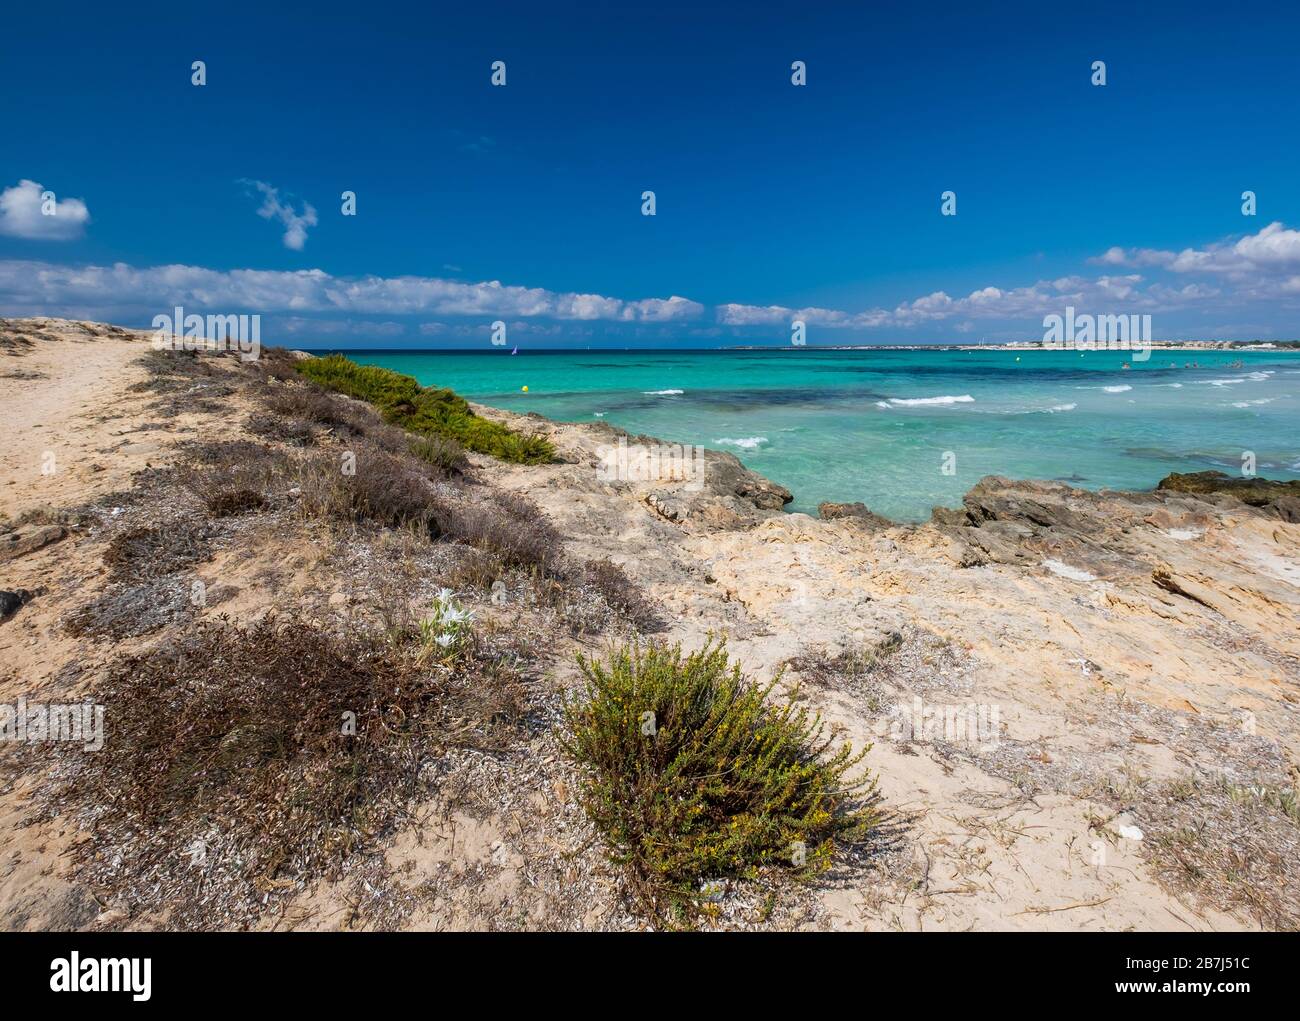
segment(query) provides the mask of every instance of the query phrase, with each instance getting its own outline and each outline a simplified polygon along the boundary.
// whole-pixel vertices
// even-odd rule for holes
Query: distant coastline
[[[731,345],[716,347],[632,347],[621,345],[566,347],[529,347],[520,349],[518,354],[554,354],[671,353],[784,352],[817,351],[1050,351],[1063,349],[1045,346],[1042,341],[1013,341],[1004,343],[970,344],[947,343],[806,345],[776,344]],[[1201,351],[1218,350],[1300,352],[1300,339],[1275,341],[1249,341],[1227,340],[1203,341],[1150,341],[1152,351]],[[336,352],[346,354],[357,352],[371,354],[484,354],[485,347],[405,347],[305,346],[299,343],[285,343],[285,347],[313,354]],[[500,347],[487,350],[508,356],[512,353]],[[1106,353],[1106,349],[1098,346],[1097,353]]]

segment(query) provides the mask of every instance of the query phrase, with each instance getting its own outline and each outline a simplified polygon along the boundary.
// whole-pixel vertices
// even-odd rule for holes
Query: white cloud
[[[699,318],[704,312],[704,305],[679,296],[674,295],[667,299],[646,299],[627,303],[619,317],[625,320],[631,320],[654,323],[671,322]]]
[[[295,212],[291,202],[281,203],[278,189],[262,181],[250,180],[241,180],[242,183],[252,186],[263,195],[263,203],[257,211],[258,215],[266,219],[278,219],[285,229],[283,240],[285,247],[298,251],[302,250],[307,239],[307,228],[316,226],[318,222],[317,213],[312,205],[304,201],[302,214]]]
[[[1246,235],[1237,240],[1208,245],[1200,249],[1188,248],[1179,252],[1145,248],[1124,249],[1113,247],[1092,262],[1136,267],[1157,266],[1179,273],[1203,273],[1222,274],[1239,280],[1251,275],[1290,275],[1300,266],[1300,231],[1287,228],[1280,222],[1273,222],[1252,235]]]
[[[797,318],[812,326],[861,329],[910,327],[953,320],[1016,320],[1062,312],[1067,304],[1099,314],[1181,308],[1221,293],[1216,289],[1193,284],[1179,289],[1156,284],[1144,288],[1144,279],[1140,274],[1105,275],[1092,279],[1080,276],[1065,277],[1016,288],[983,287],[957,299],[940,290],[897,306],[891,311],[876,309],[856,313],[818,308],[793,309],[780,306],[720,305],[717,309],[717,322],[731,326],[787,326]]]
[[[940,289],[895,306],[855,312],[825,308],[725,303],[711,309],[680,295],[629,300],[597,294],[508,285],[497,280],[469,282],[439,277],[337,277],[318,269],[292,271],[216,270],[184,265],[138,268],[123,264],[75,267],[37,261],[0,261],[0,306],[14,314],[74,314],[78,317],[138,321],[180,303],[201,310],[243,311],[304,317],[322,316],[371,326],[370,317],[422,317],[426,336],[440,329],[428,322],[443,317],[512,321],[539,334],[549,330],[572,340],[596,335],[581,323],[634,324],[648,328],[672,326],[679,336],[746,327],[785,329],[794,321],[836,330],[916,329],[939,323],[956,325],[1038,321],[1046,314],[1061,314],[1067,305],[1092,314],[1162,313],[1192,309],[1239,315],[1250,302],[1270,301],[1291,309],[1300,293],[1300,233],[1275,222],[1256,234],[1217,245],[1175,253],[1151,249],[1110,249],[1092,262],[1108,267],[1099,277],[1074,274],[1017,287],[983,286],[957,298]],[[1192,273],[1192,266],[1211,276],[1209,281],[1189,281],[1170,274]],[[1122,268],[1156,267],[1156,281]],[[472,325],[454,321],[446,326],[452,336]],[[543,326],[546,321],[565,323],[563,327]]]
[[[889,321],[889,313],[879,309],[856,313],[813,307],[796,309],[779,306],[757,306],[730,303],[717,306],[717,319],[720,324],[734,326],[775,325],[789,326],[795,319],[809,326],[844,327],[871,327],[881,325]]]
[[[122,318],[184,305],[200,309],[247,310],[260,313],[290,312],[294,314],[472,316],[543,318],[571,321],[597,320],[644,323],[666,323],[702,316],[703,305],[678,296],[630,301],[600,295],[553,292],[545,289],[503,285],[500,281],[470,283],[431,277],[336,277],[317,269],[290,271],[237,270],[221,271],[184,265],[138,268],[122,263],[106,266],[67,266],[38,261],[0,260],[0,300],[6,308],[54,314],[60,309],[98,310],[100,318]]]
[[[75,198],[54,199],[49,216],[44,213],[42,196],[48,189],[33,180],[25,179],[0,193],[0,234],[27,239],[42,240],[71,240],[81,237],[90,218],[87,206],[83,200]]]

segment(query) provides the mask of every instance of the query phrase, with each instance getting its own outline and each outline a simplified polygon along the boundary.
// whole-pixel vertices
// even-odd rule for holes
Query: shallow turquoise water
[[[1254,452],[1259,475],[1300,479],[1300,352],[1153,352],[1151,359],[1122,369],[1132,352],[1027,351],[822,351],[804,348],[769,351],[488,352],[478,353],[347,352],[351,358],[412,375],[425,385],[447,386],[480,403],[570,421],[605,420],[635,433],[730,450],[756,471],[788,487],[796,495],[791,509],[815,512],[819,501],[862,501],[877,512],[901,520],[924,520],[934,505],[959,506],[963,494],[984,474],[1067,480],[1085,488],[1149,488],[1170,471],[1218,469],[1239,473],[1244,450]],[[955,474],[943,473],[946,452],[955,454]]]

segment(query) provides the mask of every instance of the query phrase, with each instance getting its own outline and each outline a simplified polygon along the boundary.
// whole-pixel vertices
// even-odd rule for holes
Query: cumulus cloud
[[[304,200],[302,213],[295,211],[291,202],[281,202],[278,189],[264,182],[255,180],[241,180],[241,182],[254,188],[263,195],[263,202],[257,211],[258,215],[268,220],[273,219],[278,220],[284,227],[283,243],[285,247],[301,252],[307,239],[307,228],[316,226],[318,221],[316,209]]]
[[[90,218],[88,209],[83,199],[54,197],[48,207],[49,213],[45,211],[46,204],[42,197],[48,190],[42,184],[24,178],[16,185],[0,192],[0,234],[26,239],[41,240],[71,240],[81,237]]]
[[[1242,280],[1250,274],[1288,275],[1300,270],[1300,231],[1287,228],[1280,222],[1273,222],[1254,234],[1200,248],[1186,248],[1179,252],[1146,248],[1111,248],[1091,261],[1101,264],[1133,267],[1156,266],[1178,273],[1196,273],[1221,274]]]
[[[667,299],[645,299],[627,303],[620,314],[620,318],[624,320],[654,323],[664,323],[699,318],[704,312],[704,306],[696,302],[673,294]]]
[[[287,271],[239,270],[221,271],[182,264],[140,268],[121,263],[108,266],[64,266],[40,261],[0,260],[0,300],[8,307],[52,312],[60,308],[98,309],[103,318],[170,308],[176,305],[267,313],[366,315],[486,316],[575,321],[596,320],[641,323],[669,323],[702,316],[702,305],[678,296],[629,301],[593,294],[566,293],[504,284],[499,281],[469,283],[433,277],[337,277],[318,269]]]
[[[983,287],[963,297],[954,297],[941,290],[897,305],[893,310],[875,309],[855,313],[819,308],[794,309],[781,306],[719,305],[716,311],[717,322],[731,326],[787,326],[796,319],[808,325],[833,328],[873,329],[887,327],[912,327],[955,320],[1016,320],[1061,312],[1067,304],[1097,312],[1142,312],[1180,308],[1219,295],[1218,289],[1197,285],[1173,288],[1158,284],[1147,286],[1139,273],[1096,277],[1071,276],[1015,288]]]
[[[337,277],[318,269],[292,271],[214,270],[184,264],[141,268],[125,265],[72,267],[37,261],[0,261],[0,304],[15,314],[55,313],[127,321],[181,304],[199,309],[244,310],[270,315],[323,316],[370,326],[369,317],[421,317],[424,336],[455,335],[470,324],[435,322],[441,317],[513,320],[512,330],[526,327],[538,336],[548,330],[572,339],[596,335],[582,323],[634,324],[639,328],[672,327],[675,336],[701,336],[747,328],[788,329],[793,321],[835,330],[920,329],[936,323],[969,331],[975,323],[1038,321],[1069,306],[1094,314],[1162,313],[1196,308],[1221,314],[1252,301],[1271,300],[1290,308],[1300,293],[1300,233],[1275,223],[1252,235],[1203,248],[1174,251],[1112,248],[1091,261],[1106,268],[1100,275],[1072,274],[1017,287],[983,286],[960,297],[938,289],[892,307],[852,311],[813,307],[724,303],[709,311],[700,303],[678,295],[631,300],[585,292],[561,292],[489,281],[468,282],[440,277]],[[1175,275],[1200,271],[1211,279],[1188,281]],[[1155,281],[1134,270],[1154,266]],[[542,325],[547,321],[564,323],[563,328]]]
[[[788,326],[795,320],[801,321],[810,326],[851,327],[870,327],[880,325],[888,321],[889,313],[880,309],[857,313],[813,307],[806,307],[797,309],[774,305],[762,306],[729,303],[718,306],[716,314],[719,323],[731,326]]]

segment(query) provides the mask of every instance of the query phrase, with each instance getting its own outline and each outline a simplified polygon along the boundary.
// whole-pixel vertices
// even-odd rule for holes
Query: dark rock
[[[793,499],[792,493],[787,489],[749,470],[733,454],[709,450],[706,454],[706,489],[719,495],[731,494],[748,501],[758,508],[768,510],[780,510]]]
[[[1272,512],[1286,522],[1300,522],[1300,481],[1283,482],[1257,477],[1235,477],[1219,471],[1206,471],[1193,473],[1172,473],[1158,483],[1156,490],[1206,496],[1225,495],[1233,497],[1248,505]]]
[[[874,528],[886,528],[893,527],[894,522],[869,510],[863,502],[842,503],[824,502],[818,505],[819,514],[823,520],[832,520],[851,519]]]
[[[67,529],[57,525],[48,525],[26,532],[13,532],[0,537],[0,562],[7,561],[37,550],[56,541],[63,539],[67,534]]]
[[[0,623],[6,620],[33,598],[35,594],[25,589],[11,590],[0,590]]]

